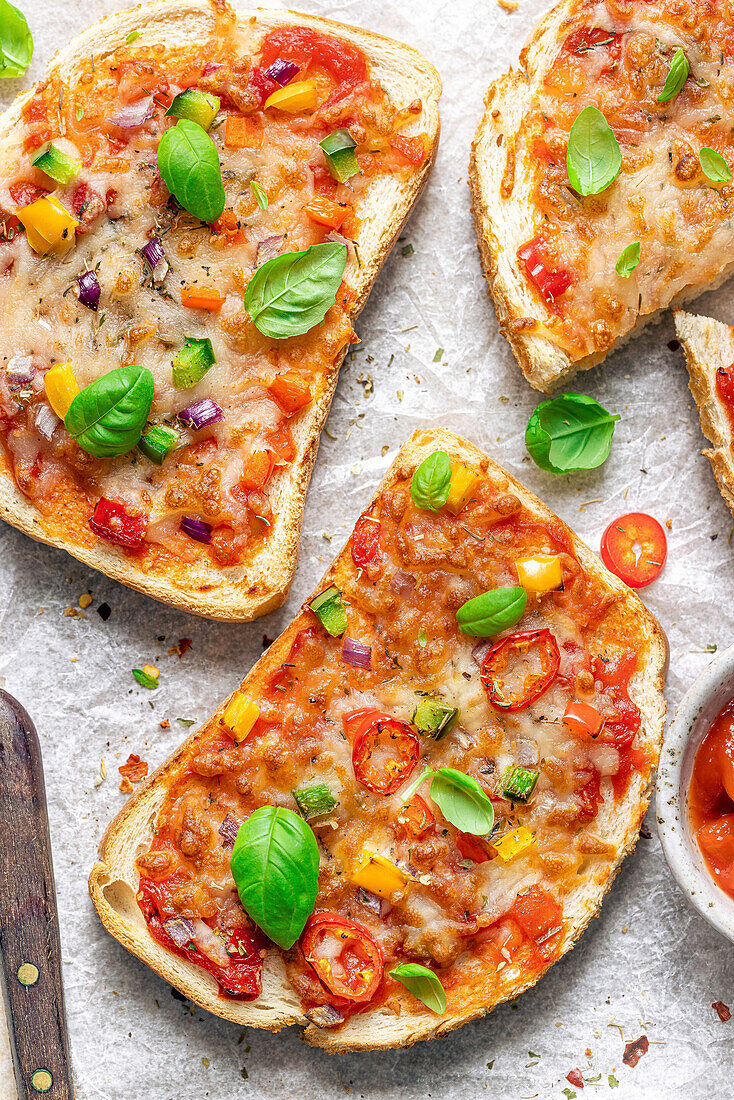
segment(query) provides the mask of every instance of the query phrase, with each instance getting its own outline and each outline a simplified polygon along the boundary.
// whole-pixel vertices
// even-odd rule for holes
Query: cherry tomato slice
[[[358,568],[366,569],[370,566],[377,564],[379,553],[380,524],[378,518],[364,512],[359,518],[354,530],[351,542],[351,552],[354,563]]]
[[[409,839],[417,839],[427,834],[433,827],[435,823],[435,817],[426,802],[421,796],[416,794],[402,807],[397,816],[397,823]]]
[[[604,717],[591,705],[578,701],[572,701],[567,706],[563,716],[563,722],[571,731],[584,740],[595,739],[600,734],[605,721]]]
[[[599,27],[586,26],[577,29],[566,38],[562,48],[562,52],[579,56],[587,54],[594,50],[603,48],[609,57],[603,63],[600,75],[604,75],[614,70],[620,60],[622,35]]]
[[[382,978],[384,965],[382,951],[378,942],[366,928],[357,922],[332,912],[320,912],[312,915],[307,923],[302,939],[302,949],[305,957],[324,986],[336,996],[355,1002],[369,1001],[378,989]]]
[[[357,780],[365,787],[375,793],[386,795],[394,793],[412,773],[418,761],[420,747],[418,738],[407,724],[379,711],[369,711],[355,728],[355,715],[345,717],[345,727],[355,729],[352,753],[353,767]]]
[[[601,547],[602,560],[607,568],[632,588],[642,588],[652,583],[661,572],[666,560],[667,544],[665,533],[659,522],[649,515],[642,513],[630,513],[620,517],[609,525],[602,536]]]
[[[522,632],[500,639],[487,653],[481,671],[481,680],[491,704],[496,708],[507,711],[520,711],[542,695],[556,678],[560,663],[560,652],[554,636],[547,628],[538,630]],[[515,690],[508,684],[508,674],[519,684]],[[510,662],[512,657],[517,658],[512,668]],[[530,662],[533,656],[536,662]]]

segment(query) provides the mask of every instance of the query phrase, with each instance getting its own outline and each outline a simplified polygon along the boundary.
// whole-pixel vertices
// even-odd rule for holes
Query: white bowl
[[[667,862],[682,891],[703,917],[723,935],[734,941],[734,900],[717,886],[705,864],[690,823],[688,808],[688,793],[695,755],[710,726],[722,708],[734,695],[734,645],[715,657],[693,684],[678,707],[664,739],[657,781],[656,810],[659,835]]]

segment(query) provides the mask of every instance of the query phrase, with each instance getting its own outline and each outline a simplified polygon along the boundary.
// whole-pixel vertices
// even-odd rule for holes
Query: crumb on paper
[[[80,608],[85,609],[91,605],[92,601],[92,596],[90,592],[85,592],[79,597],[78,602]]]
[[[515,11],[519,6],[519,0],[498,0],[499,6],[504,10],[511,13]]]
[[[167,719],[163,719],[163,720],[159,722],[159,727],[163,729],[169,729],[170,727],[170,721]]]
[[[172,656],[177,655],[180,660],[188,651],[192,645],[192,639],[185,637],[179,639],[177,644],[168,649],[168,654]]]

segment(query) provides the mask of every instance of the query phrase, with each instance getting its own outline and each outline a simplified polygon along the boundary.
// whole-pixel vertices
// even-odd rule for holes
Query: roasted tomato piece
[[[148,517],[143,513],[130,515],[121,503],[105,498],[100,498],[89,521],[90,528],[102,539],[130,549],[138,548],[144,540],[148,524]]]
[[[492,646],[485,658],[481,672],[481,679],[491,704],[500,710],[519,712],[543,694],[554,681],[560,665],[560,652],[554,636],[548,628],[523,632],[506,636]]]
[[[72,210],[79,223],[76,229],[77,234],[86,232],[95,220],[104,213],[107,207],[107,202],[86,183],[84,181],[76,187],[72,197]]]
[[[563,928],[563,912],[562,907],[551,894],[539,885],[533,885],[518,896],[509,912],[528,938],[534,941],[537,946],[547,948],[556,941]]]
[[[554,268],[552,263],[548,258],[546,250],[547,246],[542,237],[538,235],[520,247],[517,252],[518,259],[530,280],[536,287],[548,303],[552,303],[572,285],[573,279],[571,274],[568,270]]]
[[[36,185],[30,181],[18,181],[10,185],[9,190],[11,196],[19,207],[25,207],[49,193],[48,189],[43,188]]]
[[[324,986],[336,996],[354,1002],[366,1002],[372,998],[380,985],[384,967],[382,950],[378,942],[366,928],[357,922],[332,912],[320,912],[312,915],[306,926],[301,943],[304,956]]]
[[[598,75],[603,75],[615,69],[620,59],[622,35],[599,27],[593,27],[585,26],[574,31],[566,38],[561,51],[578,56],[584,55],[592,51],[603,48],[609,57]]]
[[[376,517],[368,513],[364,513],[359,518],[355,527],[351,542],[351,552],[354,563],[357,567],[365,569],[378,563],[379,556],[380,522]]]
[[[348,732],[354,732],[352,759],[355,776],[362,785],[372,792],[384,795],[393,794],[411,774],[418,761],[420,747],[418,738],[407,724],[387,714],[374,710],[365,710],[345,717],[345,726]]]
[[[368,79],[365,55],[355,46],[342,40],[305,27],[285,26],[270,32],[265,38],[262,45],[262,64],[265,69],[277,58],[293,61],[305,70],[312,63],[321,66],[331,74],[339,85],[351,87]]]
[[[666,560],[667,546],[665,532],[657,520],[645,513],[630,513],[620,517],[611,523],[604,532],[601,543],[601,556],[606,567],[632,588],[645,587],[654,581],[661,572]]]
[[[421,796],[416,794],[399,810],[396,820],[402,831],[408,839],[417,839],[425,835],[434,827],[435,817],[426,802]]]
[[[472,834],[458,831],[456,835],[456,844],[463,858],[473,861],[475,863],[481,863],[489,861],[490,857],[486,849],[478,838]]]

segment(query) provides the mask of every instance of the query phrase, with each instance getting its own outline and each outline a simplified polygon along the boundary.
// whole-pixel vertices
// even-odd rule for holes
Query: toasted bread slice
[[[178,608],[221,620],[251,620],[279,606],[287,595],[295,571],[305,496],[319,445],[320,434],[328,414],[345,349],[327,377],[325,390],[298,418],[293,429],[296,458],[286,467],[275,471],[269,484],[275,521],[269,535],[242,564],[223,568],[191,568],[175,578],[143,570],[134,558],[99,540],[85,546],[64,534],[62,520],[47,521],[17,487],[6,459],[0,454],[0,517],[34,538],[64,550],[116,580]],[[405,106],[419,99],[423,107],[404,131],[428,134],[430,149],[424,163],[405,180],[385,174],[374,177],[362,191],[356,209],[361,224],[356,244],[360,263],[349,264],[344,278],[353,295],[352,319],[360,313],[383,264],[428,179],[435,158],[440,128],[438,106],[442,86],[436,69],[414,49],[375,33],[292,11],[261,9],[238,12],[238,22],[256,46],[272,28],[295,24],[335,35],[360,48],[368,58],[373,78],[383,85],[394,102]],[[57,72],[72,80],[91,57],[106,57],[124,44],[133,31],[137,44],[160,43],[172,47],[210,39],[220,5],[203,0],[158,0],[106,18],[80,34],[51,60],[46,77]],[[25,107],[38,86],[20,94],[0,118],[0,153],[11,146]]]
[[[678,212],[694,202],[705,204],[712,185],[697,164],[698,143],[683,123],[665,121],[677,110],[676,101],[660,104],[657,100],[675,48],[682,44],[691,59],[691,87],[701,69],[718,57],[718,46],[698,34],[694,46],[690,26],[684,29],[672,9],[659,18],[659,6],[640,1],[625,5],[624,13],[612,3],[591,9],[575,0],[562,0],[539,24],[520,53],[520,68],[493,81],[485,96],[485,110],[473,142],[469,171],[474,219],[481,261],[501,328],[528,382],[539,391],[551,392],[581,371],[592,368],[646,325],[660,319],[665,308],[679,306],[722,283],[734,266],[730,247],[724,242],[713,263],[698,263],[700,244],[674,246]],[[628,165],[627,155],[635,156],[635,140],[621,136],[623,159],[622,173],[606,191],[579,200],[565,177],[565,127],[552,154],[557,174],[547,189],[553,193],[542,212],[536,198],[540,162],[529,147],[537,132],[533,119],[540,117],[539,93],[565,42],[576,30],[590,27],[632,37],[646,35],[663,50],[655,80],[646,88],[659,126],[653,156]],[[585,309],[585,322],[597,322],[601,289],[612,306],[594,350],[585,354],[560,335],[554,303],[546,301],[520,267],[517,249],[533,239],[564,204],[566,208],[558,221],[562,234],[575,234],[575,216],[580,219],[579,239],[590,245],[589,269],[579,276],[579,285],[591,295],[585,307],[574,303],[571,312]],[[626,280],[615,275],[615,264],[621,252],[637,238],[642,241],[642,257],[635,273]],[[557,95],[560,105],[595,105],[606,80]],[[691,158],[691,174],[684,183],[674,177],[675,160],[668,147]],[[672,209],[664,232],[657,213],[668,203]],[[583,46],[577,52],[591,57],[602,51]],[[639,138],[641,146],[649,137],[643,128]],[[620,239],[614,234],[623,226]]]
[[[734,471],[733,428],[729,413],[717,390],[716,379],[718,369],[730,371],[734,362],[734,334],[731,327],[711,318],[693,315],[680,310],[675,312],[675,324],[677,335],[684,349],[689,375],[689,383],[700,417],[701,430],[713,445],[713,449],[704,449],[701,453],[709,459],[715,477],[726,504],[734,516]]]
[[[477,961],[476,980],[463,987],[460,1005],[439,1017],[425,1010],[406,994],[399,1000],[399,1012],[384,1005],[355,1015],[338,1031],[321,1030],[305,1019],[276,950],[265,959],[262,996],[248,1003],[220,999],[215,981],[198,967],[162,949],[150,936],[135,897],[139,879],[135,858],[149,848],[156,819],[165,798],[167,780],[182,757],[207,729],[213,729],[224,707],[156,771],[109,826],[100,844],[100,859],[93,867],[89,882],[92,899],[103,924],[114,937],[197,1004],[236,1023],[277,1029],[289,1023],[307,1024],[304,1039],[329,1051],[385,1049],[439,1036],[491,1010],[497,1004],[520,993],[540,977],[540,972],[531,980],[509,965],[499,994],[491,993],[494,964]],[[480,467],[518,498],[534,519],[563,530],[583,570],[611,601],[614,627],[620,637],[633,639],[641,657],[629,685],[630,696],[642,713],[638,741],[654,766],[659,756],[665,713],[663,688],[668,646],[661,627],[632,591],[605,569],[596,556],[531,493],[468,442],[448,432],[420,430],[404,445],[373,499],[391,491],[399,481],[404,480],[427,455],[440,448],[455,458]],[[610,846],[603,861],[591,855],[580,868],[571,893],[564,896],[565,931],[559,954],[570,951],[598,909],[625,856],[633,850],[651,794],[652,779],[636,771],[623,798],[602,806],[594,826],[601,848]],[[296,632],[304,625],[302,617],[289,626],[245,678],[243,689],[264,681],[287,660]],[[351,561],[349,544],[336,559],[316,591],[340,580],[340,570]]]

